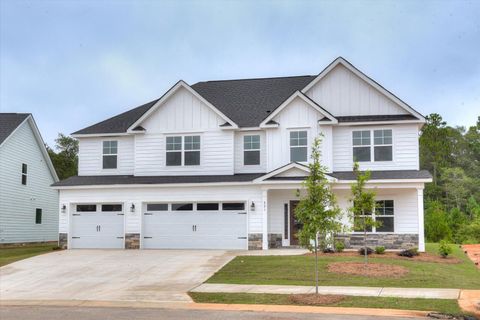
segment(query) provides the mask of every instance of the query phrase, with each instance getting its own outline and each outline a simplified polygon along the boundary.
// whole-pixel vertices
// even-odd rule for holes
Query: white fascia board
[[[321,107],[319,105],[299,91],[297,91],[294,93],[278,107],[266,118],[262,122],[260,125],[261,128],[277,127],[279,125],[268,125],[267,123],[271,120],[277,115],[286,107],[297,97],[301,99],[317,111],[332,121],[331,123],[334,124],[338,123],[337,119],[327,111]]]
[[[425,117],[393,94],[378,83],[369,77],[354,66],[349,62],[341,57],[339,57],[331,63],[311,82],[304,88],[301,90],[303,94],[309,90],[323,78],[339,64],[341,64],[356,75],[383,94],[385,96],[400,106],[404,109],[418,118],[422,122],[426,122]]]
[[[391,121],[385,120],[387,121],[372,121],[352,122],[342,122],[338,123],[338,126],[356,126],[375,125],[379,125],[398,124],[404,124],[415,123],[422,124],[423,126],[424,121],[420,120],[399,120]]]
[[[229,118],[194,90],[185,82],[182,80],[180,80],[161,97],[155,104],[136,121],[128,128],[127,132],[129,133],[134,132],[133,129],[140,125],[140,124],[152,114],[170,97],[178,90],[181,88],[184,88],[215,112],[219,116],[224,120],[232,125],[230,128],[235,129],[239,127],[234,121]]]

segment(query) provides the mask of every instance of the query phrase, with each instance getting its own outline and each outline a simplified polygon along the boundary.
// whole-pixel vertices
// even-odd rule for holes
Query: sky
[[[317,74],[340,55],[423,114],[440,113],[450,126],[471,126],[480,114],[480,0],[462,1],[300,1],[247,1],[158,1],[86,0],[44,1],[0,0],[0,112],[32,112],[47,145],[53,146],[58,132],[68,134],[159,97],[180,79],[190,84],[207,80]]]

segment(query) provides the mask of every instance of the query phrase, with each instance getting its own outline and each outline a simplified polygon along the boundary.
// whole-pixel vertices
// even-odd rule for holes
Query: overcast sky
[[[190,84],[205,80],[317,74],[338,56],[342,56],[423,114],[438,112],[452,125],[473,125],[480,114],[480,1],[244,1],[40,1],[0,0],[0,108],[2,112],[32,112],[46,142],[51,146],[58,132],[70,133],[158,97],[181,78]]]

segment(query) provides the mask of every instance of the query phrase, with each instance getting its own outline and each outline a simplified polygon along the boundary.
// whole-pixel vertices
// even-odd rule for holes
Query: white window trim
[[[308,163],[308,160],[310,156],[310,152],[309,148],[310,142],[310,136],[309,131],[310,133],[310,128],[300,127],[298,128],[291,128],[287,129],[288,135],[288,145],[289,147],[288,152],[288,156],[289,162],[292,162],[291,157],[291,148],[302,148],[306,147],[307,149],[307,157],[306,161],[299,161],[299,163],[304,163],[304,164]],[[307,134],[307,144],[304,146],[291,146],[291,140],[290,136],[291,132],[299,132],[304,130]]]
[[[102,170],[107,171],[117,171],[119,167],[119,151],[118,153],[119,145],[119,140],[112,140],[108,139],[110,140],[102,140],[102,144],[101,145],[102,151],[101,166]],[[115,155],[117,157],[116,160],[116,168],[104,168],[103,165],[103,160],[105,156],[113,156]],[[117,143],[116,152],[115,154],[106,154],[104,152],[104,143],[106,142],[115,142]]]
[[[242,162],[243,166],[249,167],[250,168],[255,166],[259,167],[262,163],[262,157],[261,153],[262,143],[262,137],[260,133],[256,133],[258,134],[246,134],[242,136],[242,142],[243,152],[242,156],[243,156]],[[245,152],[248,151],[258,151],[259,153],[259,163],[257,164],[245,164]],[[257,149],[245,149],[245,137],[247,137],[248,136],[258,136],[259,138],[259,148]]]
[[[183,133],[181,134],[171,134],[165,135],[165,167],[180,168],[178,167],[195,168],[201,168],[203,163],[202,158],[203,150],[202,135],[198,133]],[[200,152],[200,163],[197,165],[185,165],[185,152],[189,152],[190,151],[196,151]],[[185,137],[189,137],[191,136],[196,136],[200,137],[200,147],[197,151],[197,149],[191,150],[185,150]],[[179,165],[167,165],[167,158],[166,156],[168,152],[180,152],[181,154],[181,164]],[[167,138],[169,137],[181,137],[181,149],[177,150],[167,150]]]
[[[22,163],[22,170],[21,175],[22,173],[21,185],[27,186],[28,184],[28,164],[24,163]],[[23,165],[25,165],[26,169],[26,173],[23,172]],[[25,184],[23,184],[23,176],[25,176]]]
[[[393,201],[393,210],[394,214],[392,215],[379,215],[379,217],[392,217],[393,219],[393,231],[376,231],[376,227],[372,225],[372,231],[367,231],[367,234],[387,234],[396,233],[396,214],[395,216],[396,208],[396,200],[392,198],[388,198],[376,199],[375,200],[375,204],[376,202],[385,201],[389,201],[389,200]],[[368,218],[368,216],[372,217],[375,222],[376,220],[376,216],[377,218],[375,206],[372,213],[372,215],[366,215]],[[356,234],[363,234],[363,231],[354,231],[351,233]],[[358,217],[363,217],[363,215],[359,215]]]
[[[394,141],[394,136],[395,136],[393,128],[380,128],[366,129],[362,129],[358,128],[351,131],[350,134],[350,139],[351,149],[350,147],[352,158],[352,162],[356,161],[353,156],[353,148],[360,147],[370,147],[370,161],[357,161],[361,164],[371,164],[376,163],[383,164],[381,163],[388,164],[395,162]],[[374,150],[375,146],[392,146],[392,160],[384,161],[374,161]],[[375,145],[374,140],[374,131],[378,131],[381,130],[392,130],[392,144],[387,144]],[[353,146],[353,132],[357,132],[360,131],[370,131],[370,145],[363,145]]]

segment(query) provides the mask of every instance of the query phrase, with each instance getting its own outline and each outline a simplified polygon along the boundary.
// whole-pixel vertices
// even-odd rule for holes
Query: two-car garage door
[[[205,203],[188,203],[150,203],[145,206],[143,225],[143,248],[150,249],[247,249],[247,218],[244,202],[226,203],[213,202]]]

